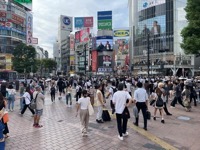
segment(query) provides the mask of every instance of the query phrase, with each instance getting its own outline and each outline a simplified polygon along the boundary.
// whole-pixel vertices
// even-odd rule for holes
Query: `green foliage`
[[[34,47],[25,45],[26,44],[22,43],[20,44],[15,48],[13,53],[14,57],[13,60],[13,64],[14,70],[18,71],[20,73],[30,73],[31,71],[35,73],[37,71],[36,58],[36,51]]]
[[[199,54],[200,52],[200,0],[188,0],[187,5],[185,9],[186,13],[186,18],[188,21],[188,25],[182,30],[181,34],[183,38],[183,43],[181,43],[181,48],[183,48],[186,54]]]
[[[50,73],[53,69],[55,69],[57,65],[56,61],[52,59],[46,58],[47,59],[43,59],[39,60],[39,65],[40,63],[41,68],[45,68],[45,70],[48,69]]]

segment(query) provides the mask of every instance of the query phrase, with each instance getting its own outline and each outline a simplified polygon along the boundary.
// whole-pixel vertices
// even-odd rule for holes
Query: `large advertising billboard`
[[[89,40],[90,29],[88,28],[81,30],[80,33],[80,42],[88,42]]]
[[[78,29],[83,28],[92,28],[93,26],[93,17],[76,17],[75,16],[74,21],[75,28],[80,28]]]
[[[71,34],[70,37],[70,50],[73,51],[74,51],[75,47],[75,42],[74,35]]]
[[[97,50],[100,51],[112,51],[113,49],[113,37],[111,36],[99,36],[97,37],[96,38],[96,42]]]
[[[69,31],[72,32],[73,28],[72,24],[73,26],[73,21],[72,17],[66,16],[61,15],[60,18],[60,22],[61,28],[60,26],[61,30]]]
[[[33,18],[31,13],[27,12],[26,25],[27,32],[26,36],[27,38],[26,37],[27,44],[32,44],[32,39],[33,25]]]
[[[32,0],[15,0],[13,1],[22,5],[30,10],[32,10]]]
[[[97,28],[99,30],[112,30],[112,11],[99,11],[101,12],[97,12],[97,21],[98,19]]]
[[[162,4],[163,4],[167,1],[165,0],[138,0],[138,11],[140,11],[148,8]]]

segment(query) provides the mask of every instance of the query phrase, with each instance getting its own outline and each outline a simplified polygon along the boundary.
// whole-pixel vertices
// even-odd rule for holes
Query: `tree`
[[[41,70],[40,71],[41,75],[43,75],[43,68],[46,73],[52,72],[52,70],[56,68],[57,64],[55,60],[51,59],[47,58],[49,59],[46,58],[45,59],[37,60],[38,68],[39,66]]]
[[[27,73],[34,72],[34,74],[37,70],[36,55],[36,51],[34,47],[25,45],[26,44],[22,43],[18,45],[14,50],[13,55],[14,55],[13,62],[13,66],[14,70],[15,70],[20,73]]]
[[[186,13],[186,18],[188,21],[188,25],[182,30],[181,34],[183,38],[183,42],[181,44],[181,48],[183,48],[186,54],[195,54],[199,55],[200,53],[200,12],[200,1],[198,0],[187,0],[187,5],[185,9]]]

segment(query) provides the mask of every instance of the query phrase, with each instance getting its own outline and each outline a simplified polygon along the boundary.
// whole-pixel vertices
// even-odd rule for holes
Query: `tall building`
[[[68,16],[61,15],[59,18],[59,21],[58,36],[59,49],[60,51],[58,59],[60,56],[60,63],[58,60],[59,66],[58,71],[63,72],[65,74],[69,71],[70,67],[69,65],[70,51],[70,38],[69,36],[72,31],[73,27],[73,18]]]
[[[56,41],[53,45],[53,57],[57,64],[57,68],[56,66],[57,70],[61,70],[61,57],[60,46],[58,45],[60,45],[58,41]]]
[[[129,5],[130,27],[131,32],[130,37],[131,45],[130,51],[131,63],[134,67],[134,73],[136,74],[140,72],[147,72],[147,55],[149,50],[150,56],[150,74],[174,75],[183,76],[193,76],[194,74],[195,57],[192,55],[185,55],[183,50],[181,49],[180,44],[183,41],[180,34],[182,29],[187,25],[187,21],[185,17],[186,13],[184,10],[187,0],[129,0]],[[149,48],[147,47],[149,42]]]
[[[15,47],[22,42],[24,43],[31,44],[32,40],[32,19],[33,19],[32,15],[30,11],[31,11],[32,2],[31,2],[27,5],[23,3],[20,3],[14,0],[0,0],[0,57],[5,55],[5,61],[0,63],[0,69],[8,69],[8,70],[12,69],[12,66],[11,61],[6,61],[8,60],[6,59],[11,60],[10,57],[13,57],[12,54]]]

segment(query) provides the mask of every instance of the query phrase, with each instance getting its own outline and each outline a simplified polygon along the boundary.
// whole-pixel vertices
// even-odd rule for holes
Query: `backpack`
[[[113,89],[113,96],[116,91],[117,93],[117,88],[110,87]]]

